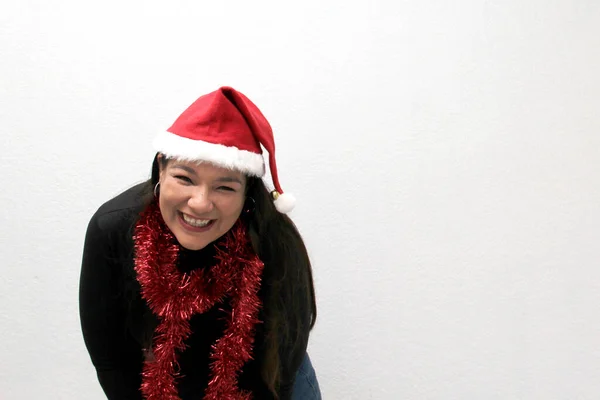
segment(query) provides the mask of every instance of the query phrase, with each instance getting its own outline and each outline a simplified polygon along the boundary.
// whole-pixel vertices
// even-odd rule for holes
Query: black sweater
[[[143,360],[143,349],[149,342],[148,332],[152,333],[157,321],[140,295],[140,288],[134,273],[133,228],[144,206],[142,199],[142,185],[137,185],[103,204],[91,219],[86,233],[80,282],[80,316],[85,343],[97,372],[100,383],[109,400],[142,400],[140,389]],[[193,334],[186,340],[187,349],[178,356],[182,377],[178,382],[179,395],[183,399],[201,399],[208,383],[210,346],[222,335],[225,328],[224,316],[230,306],[227,300],[202,314],[194,315],[190,322]],[[260,370],[263,360],[263,324],[258,324],[256,332],[253,357],[242,369],[239,379],[240,388],[251,391],[255,399],[272,399],[271,395],[260,376]],[[308,329],[300,335],[303,341],[298,349],[291,352],[280,347],[282,381],[280,399],[290,398],[295,375],[306,350]],[[209,268],[215,264],[213,246],[197,251],[181,250],[178,266],[182,271],[189,271],[195,268]],[[262,311],[258,318],[265,320]],[[262,289],[258,296],[265,296]],[[301,325],[308,326],[307,321]]]

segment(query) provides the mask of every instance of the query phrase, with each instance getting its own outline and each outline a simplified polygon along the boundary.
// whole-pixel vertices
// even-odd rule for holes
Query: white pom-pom
[[[284,193],[280,195],[274,200],[274,204],[277,210],[281,213],[286,214],[293,210],[296,202],[295,198],[292,194],[288,193]]]

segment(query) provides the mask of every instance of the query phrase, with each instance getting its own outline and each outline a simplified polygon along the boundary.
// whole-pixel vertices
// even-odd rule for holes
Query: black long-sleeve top
[[[100,384],[109,400],[142,400],[140,388],[144,349],[149,343],[148,332],[152,333],[157,321],[140,294],[140,288],[134,273],[133,228],[144,206],[142,198],[142,185],[137,185],[103,204],[94,215],[88,225],[84,246],[80,284],[80,316],[85,343],[96,370]],[[194,315],[190,321],[192,333],[186,342],[187,348],[177,356],[182,376],[178,381],[179,396],[184,400],[202,398],[209,376],[209,355],[212,344],[223,334],[225,327],[224,315],[230,308],[229,301],[224,301],[203,314]],[[260,369],[263,362],[264,324],[258,324],[256,332],[253,357],[243,368],[239,377],[239,388],[251,391],[255,399],[269,399],[274,398],[260,376]],[[303,342],[293,352],[280,347],[281,374],[282,378],[280,399],[290,398],[295,375],[305,353],[309,334],[308,329],[300,335]],[[215,264],[214,247],[210,245],[199,251],[181,250],[178,266],[182,271],[190,271],[195,268],[209,268]],[[307,309],[306,320],[302,325],[307,327],[310,313]],[[262,321],[265,314],[261,311],[259,317]],[[259,296],[265,296],[261,288]]]

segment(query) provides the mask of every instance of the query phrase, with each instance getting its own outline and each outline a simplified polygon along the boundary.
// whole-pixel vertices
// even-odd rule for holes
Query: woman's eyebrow
[[[241,180],[235,177],[221,177],[216,180],[219,182],[228,182],[237,183],[241,185],[243,185],[242,184]]]
[[[190,167],[184,165],[178,164],[173,165],[174,168],[178,168],[183,170],[191,174],[197,175],[194,169]]]
[[[243,184],[241,180],[239,178],[235,177],[225,176],[223,176],[216,179],[217,182],[237,183],[241,185]],[[196,175],[196,171],[192,168],[188,166],[179,164],[174,164],[172,168],[176,168],[181,169],[191,174]]]

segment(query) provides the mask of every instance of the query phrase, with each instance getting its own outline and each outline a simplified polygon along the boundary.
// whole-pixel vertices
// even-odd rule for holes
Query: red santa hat
[[[205,161],[223,167],[240,171],[251,176],[262,177],[265,173],[265,166],[261,146],[268,152],[270,170],[275,190],[271,193],[277,210],[282,213],[287,213],[294,208],[295,200],[291,194],[282,192],[278,177],[275,156],[275,146],[272,128],[257,106],[241,93],[230,87],[221,87],[220,89],[200,97],[182,113],[168,130],[159,134],[154,140],[153,145],[155,150],[170,158],[192,161]]]

